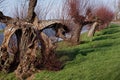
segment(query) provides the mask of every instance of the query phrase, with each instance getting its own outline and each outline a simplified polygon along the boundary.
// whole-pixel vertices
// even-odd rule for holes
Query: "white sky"
[[[5,0],[4,7],[4,9],[0,9],[4,12],[5,15],[11,16],[13,11],[14,11],[14,7],[15,5],[19,5],[20,3],[20,1],[25,1],[23,0]],[[50,16],[55,9],[56,9],[56,11],[60,9],[60,6],[62,6],[62,1],[65,1],[63,0],[38,0],[38,6],[40,3],[40,5],[45,6],[51,2],[54,2],[54,4],[52,4],[52,9],[51,9],[49,14],[48,17],[48,18],[52,17]],[[97,6],[103,3],[107,5],[108,5],[108,7],[114,11],[115,10],[114,7],[115,6],[114,1],[116,0],[91,0],[91,3],[96,4],[96,6]],[[41,2],[42,2],[43,3],[41,3]]]

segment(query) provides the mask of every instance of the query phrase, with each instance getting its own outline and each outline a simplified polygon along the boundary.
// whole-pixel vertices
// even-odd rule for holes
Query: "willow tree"
[[[86,21],[86,19],[89,13],[88,8],[89,8],[88,4],[89,6],[89,1],[87,0],[66,0],[65,5],[66,3],[67,8],[66,6],[67,11],[70,21],[74,22],[73,23],[71,36],[70,40],[74,46],[75,43],[75,45],[80,43],[80,34],[82,30],[83,26],[89,23],[89,21]]]
[[[15,72],[16,74],[19,79],[25,79],[30,76],[34,73],[39,69],[43,69],[54,70],[56,71],[61,69],[61,62],[56,58],[55,51],[56,46],[54,45],[48,36],[44,33],[43,34],[43,30],[50,26],[46,26],[46,27],[41,26],[38,18],[35,12],[34,12],[37,2],[37,0],[30,0],[27,14],[26,18],[22,19],[10,18],[12,17],[5,16],[1,11],[0,14],[0,20],[1,22],[6,24],[6,27],[4,31],[4,39],[2,44],[0,48],[0,70],[6,72],[16,71]],[[16,40],[16,44],[11,44],[12,35],[13,36],[14,36]],[[56,30],[55,28],[54,30]],[[13,41],[12,43],[14,43]],[[40,47],[39,45],[40,43]]]
[[[110,22],[111,22],[114,17],[114,15],[113,11],[108,8],[107,6],[101,5],[101,6],[93,11],[92,16],[93,16],[91,20],[93,21],[92,26],[91,26],[89,31],[88,32],[88,37],[93,37],[94,35],[97,30],[101,30],[108,26]]]

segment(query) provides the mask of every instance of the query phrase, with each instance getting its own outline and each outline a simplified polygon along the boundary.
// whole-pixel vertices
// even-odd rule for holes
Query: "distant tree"
[[[118,8],[117,13],[119,14],[117,14],[120,21],[120,0],[118,0]]]
[[[114,0],[114,4],[115,12],[115,20],[119,20],[120,18],[120,0]]]
[[[90,37],[94,36],[96,30],[100,30],[103,29],[108,26],[109,23],[113,20],[114,16],[114,12],[107,7],[103,5],[100,6],[100,7],[94,10],[93,15],[94,16],[93,19],[93,23],[88,33],[88,37]]]
[[[89,4],[89,0],[66,0],[65,5],[68,7],[66,7],[69,18],[69,21],[72,21],[72,25],[73,23],[72,27],[72,31],[71,35],[70,42],[72,42],[72,44],[79,44],[80,42],[80,34],[82,30],[83,26],[88,24],[92,22],[85,19],[90,15],[91,11],[90,13],[90,8],[91,8]]]

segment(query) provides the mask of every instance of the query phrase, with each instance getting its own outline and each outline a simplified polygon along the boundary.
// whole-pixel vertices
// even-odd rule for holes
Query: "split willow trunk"
[[[6,16],[2,14],[0,14],[0,22],[2,22],[6,24],[6,27],[4,31],[4,39],[2,44],[0,48],[0,71],[7,72],[9,72],[14,71],[16,75],[19,79],[23,80],[30,76],[38,70],[45,69],[49,70],[53,70],[56,71],[61,69],[61,62],[56,58],[55,51],[56,46],[53,43],[47,35],[43,33],[43,30],[47,28],[47,27],[40,26],[39,23],[38,19],[34,11],[37,1],[38,0],[30,0],[29,4],[28,13],[27,17],[23,20],[19,19],[14,19]],[[57,33],[58,31],[55,31],[57,35]],[[0,13],[2,13],[1,11]],[[56,29],[58,30],[58,28]],[[54,30],[56,30],[55,28]]]
[[[36,72],[37,69],[41,69],[56,70],[60,70],[61,68],[61,64],[57,59],[55,55],[54,49],[55,51],[55,45],[53,45],[53,44],[47,35],[33,27],[34,25],[30,23],[28,23],[24,21],[18,21],[13,24],[9,24],[5,29],[4,34],[4,39],[0,49],[0,70],[4,71],[5,72],[15,71],[16,75],[21,79],[21,78],[24,79],[28,77],[35,72]],[[16,46],[11,44],[10,45],[10,40],[11,40],[13,35],[16,36],[16,40],[17,44]],[[15,41],[11,42],[14,43]],[[41,45],[39,45],[40,42]],[[41,49],[40,47],[41,46]]]

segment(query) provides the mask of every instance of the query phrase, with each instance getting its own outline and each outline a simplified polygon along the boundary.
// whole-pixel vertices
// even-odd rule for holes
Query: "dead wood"
[[[28,11],[28,15],[27,15],[26,19],[23,20],[19,19],[15,19],[5,16],[4,14],[0,13],[0,21],[6,24],[7,25],[4,31],[4,39],[2,44],[0,48],[0,71],[7,72],[15,71],[16,75],[19,79],[23,80],[30,76],[38,70],[43,69],[58,71],[59,70],[62,68],[61,63],[57,58],[55,52],[56,47],[54,43],[52,43],[52,42],[48,36],[42,32],[44,29],[49,28],[46,26],[45,28],[41,28],[43,27],[39,25],[39,21],[37,16],[36,15],[34,11],[37,1],[38,0],[30,0]],[[55,31],[57,36],[59,37],[63,37],[64,39],[64,36],[63,36],[67,29],[62,25],[58,23],[56,27],[52,27]],[[17,43],[16,44],[17,46],[9,44],[12,36],[15,35]],[[11,45],[11,47],[8,46]],[[39,44],[40,42],[40,46]],[[13,42],[14,44],[14,41]]]

